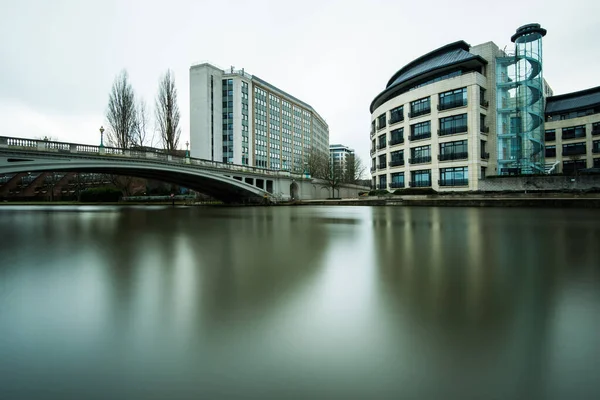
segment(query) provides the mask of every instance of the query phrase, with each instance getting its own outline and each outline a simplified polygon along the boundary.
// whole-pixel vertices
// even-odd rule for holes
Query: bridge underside
[[[174,184],[205,194],[227,203],[262,203],[265,192],[251,185],[243,183],[226,176],[212,173],[189,170],[182,168],[175,168],[168,166],[144,165],[140,166],[130,165],[117,166],[113,165],[108,166],[96,165],[92,163],[68,162],[61,162],[57,160],[40,158],[27,158],[17,159],[0,157],[0,173],[43,172],[63,172],[98,173],[128,176],[156,180]]]

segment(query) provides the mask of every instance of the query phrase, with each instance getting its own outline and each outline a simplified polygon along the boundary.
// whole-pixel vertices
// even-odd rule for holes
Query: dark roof
[[[545,112],[548,114],[552,114],[564,112],[574,111],[595,106],[600,105],[600,86],[579,91],[555,96],[549,97],[546,100],[546,108]]]
[[[393,75],[388,82],[385,90],[376,97],[371,104],[370,108],[371,112],[384,102],[402,93],[402,89],[427,76],[435,72],[454,67],[460,64],[488,64],[482,57],[469,53],[470,45],[462,40],[445,45],[414,60],[402,68]]]

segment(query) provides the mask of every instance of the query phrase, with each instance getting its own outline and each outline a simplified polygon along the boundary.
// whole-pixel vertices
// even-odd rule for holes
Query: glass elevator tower
[[[516,33],[510,38],[515,45],[515,54],[496,58],[497,149],[498,175],[521,174],[541,174],[545,172],[544,131],[544,83],[542,75],[542,38],[548,32],[538,24],[529,24],[518,28]]]

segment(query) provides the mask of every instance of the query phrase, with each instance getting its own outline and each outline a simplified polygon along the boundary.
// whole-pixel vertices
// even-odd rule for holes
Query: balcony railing
[[[372,173],[376,172],[376,167],[371,167],[370,170],[371,174]]]
[[[446,179],[438,180],[439,187],[440,186],[468,186],[468,179],[464,178],[460,179]]]
[[[586,148],[584,147],[575,147],[571,148],[563,149],[562,154],[564,156],[581,155],[585,155],[586,153]]]
[[[489,133],[489,126],[482,126],[480,129],[480,131],[483,133],[487,133],[485,134]]]
[[[400,188],[404,188],[405,186],[404,182],[391,182],[390,184],[390,188],[395,188],[393,189]]]
[[[425,139],[431,138],[431,132],[427,132],[425,133],[421,133],[417,135],[413,134],[410,135],[410,139],[411,141]]]
[[[381,143],[380,142],[377,146],[377,149],[380,150],[386,148],[387,145],[385,141]]]
[[[441,161],[456,160],[467,159],[468,157],[468,152],[454,152],[452,153],[443,153],[438,155],[438,160]]]
[[[386,163],[384,162],[380,162],[378,165],[378,169],[386,169]]]
[[[487,108],[489,105],[489,101],[481,99],[480,101],[480,105],[485,108]]]
[[[409,184],[410,187],[430,187],[431,185],[430,179],[426,181],[420,181],[414,182],[416,181],[410,181]]]
[[[481,152],[481,159],[485,159],[485,160],[489,159],[489,152]]]
[[[376,151],[376,149],[375,148],[371,148],[370,153],[371,157]]]
[[[468,105],[466,99],[462,99],[460,100],[441,102],[437,107],[438,111],[446,110],[448,109],[460,107]]]
[[[388,142],[389,146],[392,146],[404,143],[404,139],[403,137],[398,139],[393,139]]]
[[[378,131],[385,128],[386,126],[386,124],[381,124],[383,125],[378,125],[377,128]]]
[[[389,167],[393,167],[406,165],[404,159],[400,159],[398,160],[393,160],[388,163]]]
[[[410,112],[408,114],[409,119],[410,118],[414,118],[419,116],[428,114],[431,112],[431,108],[430,107]]]
[[[460,126],[455,126],[447,128],[439,129],[438,130],[438,136],[443,136],[456,134],[463,133],[467,133],[468,129],[467,125],[464,125]]]
[[[427,163],[431,162],[431,156],[424,156],[420,157],[413,157],[409,159],[409,164],[418,164]]]

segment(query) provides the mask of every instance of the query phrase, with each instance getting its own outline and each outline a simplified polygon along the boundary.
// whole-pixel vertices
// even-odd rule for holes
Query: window
[[[374,139],[372,140],[371,153],[372,153],[376,151],[376,140]]]
[[[383,134],[378,137],[378,149],[382,149],[386,147],[387,146],[386,139],[386,134]]]
[[[480,166],[480,177],[478,178],[482,179],[485,179],[486,175],[486,172],[487,168],[482,166],[481,168]]]
[[[600,158],[594,158],[593,161],[593,168],[600,168]]]
[[[398,150],[400,151],[395,151],[390,153],[390,159],[389,166],[391,167],[400,166],[404,165],[404,151],[402,150]]]
[[[416,171],[411,171],[411,178],[410,187],[431,187],[431,170],[418,170]]]
[[[486,147],[487,143],[485,140],[481,140],[480,143],[481,159],[489,159],[489,154],[490,153],[486,152]]]
[[[404,143],[403,131],[403,127],[398,129],[392,130],[390,133],[390,140],[389,145],[391,146],[399,144]]]
[[[593,136],[600,135],[600,122],[597,122],[592,124],[592,134]]]
[[[438,156],[438,160],[442,161],[451,160],[468,159],[468,155],[467,140],[458,141],[443,143],[440,144],[440,151]]]
[[[409,117],[413,118],[422,115],[430,113],[431,109],[430,108],[430,98],[428,97],[426,98],[421,99],[411,102],[411,109]]]
[[[488,128],[485,124],[486,115],[482,114],[480,114],[480,132],[485,133],[489,133],[489,126]]]
[[[378,189],[387,189],[387,175],[385,174],[379,176],[379,185]]]
[[[585,155],[586,153],[586,144],[584,143],[573,143],[571,144],[567,144],[563,145],[563,149],[562,154],[564,156],[581,155]]]
[[[403,106],[402,106],[394,108],[390,112],[390,119],[389,123],[392,124],[399,122],[404,120]]]
[[[391,177],[390,188],[404,188],[405,184],[405,180],[403,171],[398,173],[392,173],[390,177]]]
[[[485,99],[485,94],[486,90],[484,88],[481,87],[479,88],[480,92],[480,105],[483,107],[487,107],[489,106],[489,102],[486,100]]]
[[[586,134],[585,125],[581,125],[579,126],[563,128],[562,129],[562,139],[565,140],[565,139],[582,138],[586,136]]]
[[[594,140],[592,146],[592,153],[596,154],[599,153],[600,153],[600,140]]]
[[[566,174],[576,174],[578,170],[585,169],[586,167],[586,160],[568,160],[563,162],[563,173]]]
[[[411,148],[411,158],[409,161],[410,164],[414,164],[425,163],[431,162],[431,145],[426,145],[428,146],[423,146]]]
[[[371,124],[371,134],[375,133],[375,125],[376,123],[374,119]]]
[[[555,129],[548,129],[550,130],[545,130],[545,140],[546,142],[550,141],[554,141],[556,140],[556,136]]]
[[[551,158],[556,157],[556,146],[554,145],[550,146],[546,146],[545,151],[545,157]]]
[[[429,121],[424,121],[426,122],[419,123],[412,125],[411,126],[411,135],[410,139],[413,140],[417,140],[429,138],[431,137],[431,126],[430,128],[431,122]]]
[[[468,167],[456,167],[454,168],[446,168],[440,169],[440,177],[439,186],[468,186]]]
[[[387,158],[385,154],[384,155],[380,155],[378,158],[379,162],[378,167],[378,169],[386,169],[386,158]]]
[[[377,128],[378,130],[386,127],[386,114],[384,113],[377,118]]]
[[[467,132],[467,114],[462,114],[439,119],[440,128],[438,132],[439,136],[452,135],[452,134],[465,133]]]
[[[462,88],[442,93],[439,94],[439,101],[438,110],[444,110],[449,109],[467,105],[467,88]]]

